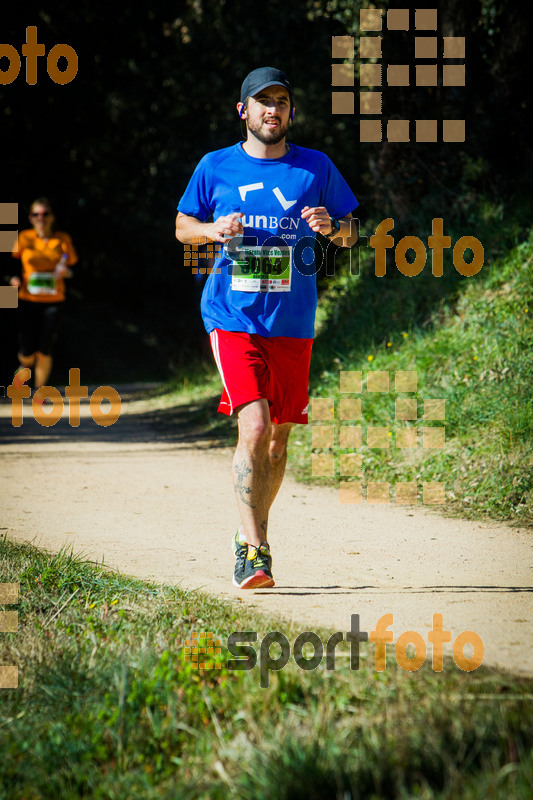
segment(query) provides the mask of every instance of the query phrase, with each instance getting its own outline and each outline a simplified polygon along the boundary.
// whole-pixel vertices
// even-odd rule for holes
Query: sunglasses
[[[47,211],[43,212],[33,212],[29,215],[34,218],[37,217],[45,217],[49,216],[50,212]]]

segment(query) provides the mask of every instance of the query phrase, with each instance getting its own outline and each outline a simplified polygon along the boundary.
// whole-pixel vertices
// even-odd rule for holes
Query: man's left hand
[[[332,228],[330,216],[326,208],[324,207],[315,207],[311,208],[306,205],[302,210],[301,217],[306,220],[312,230],[317,233],[327,236],[332,232]]]
[[[72,272],[66,265],[62,264],[58,264],[55,269],[55,277],[68,278],[72,277]]]

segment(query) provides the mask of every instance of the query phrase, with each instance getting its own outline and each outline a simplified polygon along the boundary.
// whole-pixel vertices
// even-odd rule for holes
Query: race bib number
[[[244,245],[231,255],[238,256],[232,260],[231,268],[232,279],[231,290],[250,292],[288,292],[291,288],[292,258],[292,246],[263,246],[259,245],[249,246]]]
[[[33,295],[52,295],[57,293],[56,284],[56,279],[53,273],[47,272],[34,272],[29,277],[27,287],[28,292]]]

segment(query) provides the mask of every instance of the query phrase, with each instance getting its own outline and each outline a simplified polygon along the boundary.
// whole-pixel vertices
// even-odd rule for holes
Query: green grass
[[[420,503],[422,483],[432,480],[446,483],[446,511],[472,517],[486,516],[528,526],[533,525],[533,236],[494,262],[489,261],[477,275],[456,284],[452,279],[438,301],[432,295],[434,278],[428,273],[421,282],[394,274],[388,283],[374,277],[367,255],[360,278],[340,274],[325,290],[320,306],[318,334],[314,350],[311,396],[333,398],[338,420],[340,398],[339,371],[361,371],[363,376],[362,415],[362,488],[370,481],[417,481]],[[291,461],[301,479],[334,485],[339,483],[339,452],[338,439],[334,448],[314,451],[335,454],[335,476],[329,479],[311,477],[311,426],[298,429],[292,440]],[[417,397],[418,420],[399,423],[395,421],[395,398]],[[416,370],[418,379],[417,395],[394,392],[394,373],[398,370]],[[365,443],[367,426],[390,427],[390,449],[368,448]],[[391,392],[385,394],[366,391],[367,374],[374,370],[389,372]],[[446,445],[440,449],[422,448],[422,427],[445,427]],[[423,399],[445,398],[446,421],[424,421]],[[415,450],[394,448],[396,427],[417,427],[418,446]]]
[[[302,671],[291,661],[283,670],[271,673],[268,688],[260,688],[259,667],[246,672],[227,670],[225,643],[232,630],[258,631],[258,645],[268,630],[281,630],[291,642],[301,629],[238,606],[194,592],[132,580],[60,552],[56,557],[2,540],[0,544],[0,582],[20,582],[19,632],[1,635],[1,663],[19,665],[19,689],[2,691],[0,705],[0,797],[26,800],[88,797],[105,800],[172,798],[267,800],[379,798],[423,798],[442,800],[529,797],[533,768],[533,683],[483,668],[467,674],[448,662],[441,673],[434,673],[428,664],[412,674],[392,666],[390,654],[385,672],[374,671],[372,646],[362,645],[361,670],[350,671],[348,658],[337,658],[335,671]],[[223,640],[222,669],[194,670],[184,659],[183,643],[194,630],[211,631]],[[332,633],[317,631],[323,641]]]

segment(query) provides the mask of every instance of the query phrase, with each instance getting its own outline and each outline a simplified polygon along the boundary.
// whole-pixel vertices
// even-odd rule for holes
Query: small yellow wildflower
[[[392,345],[392,343],[391,342],[387,342],[387,347],[391,347]]]
[[[373,361],[374,357],[373,355],[369,355],[367,358],[367,359],[369,362]]]
[[[403,338],[407,338],[408,337],[408,333],[406,332],[402,332],[402,334]]]

